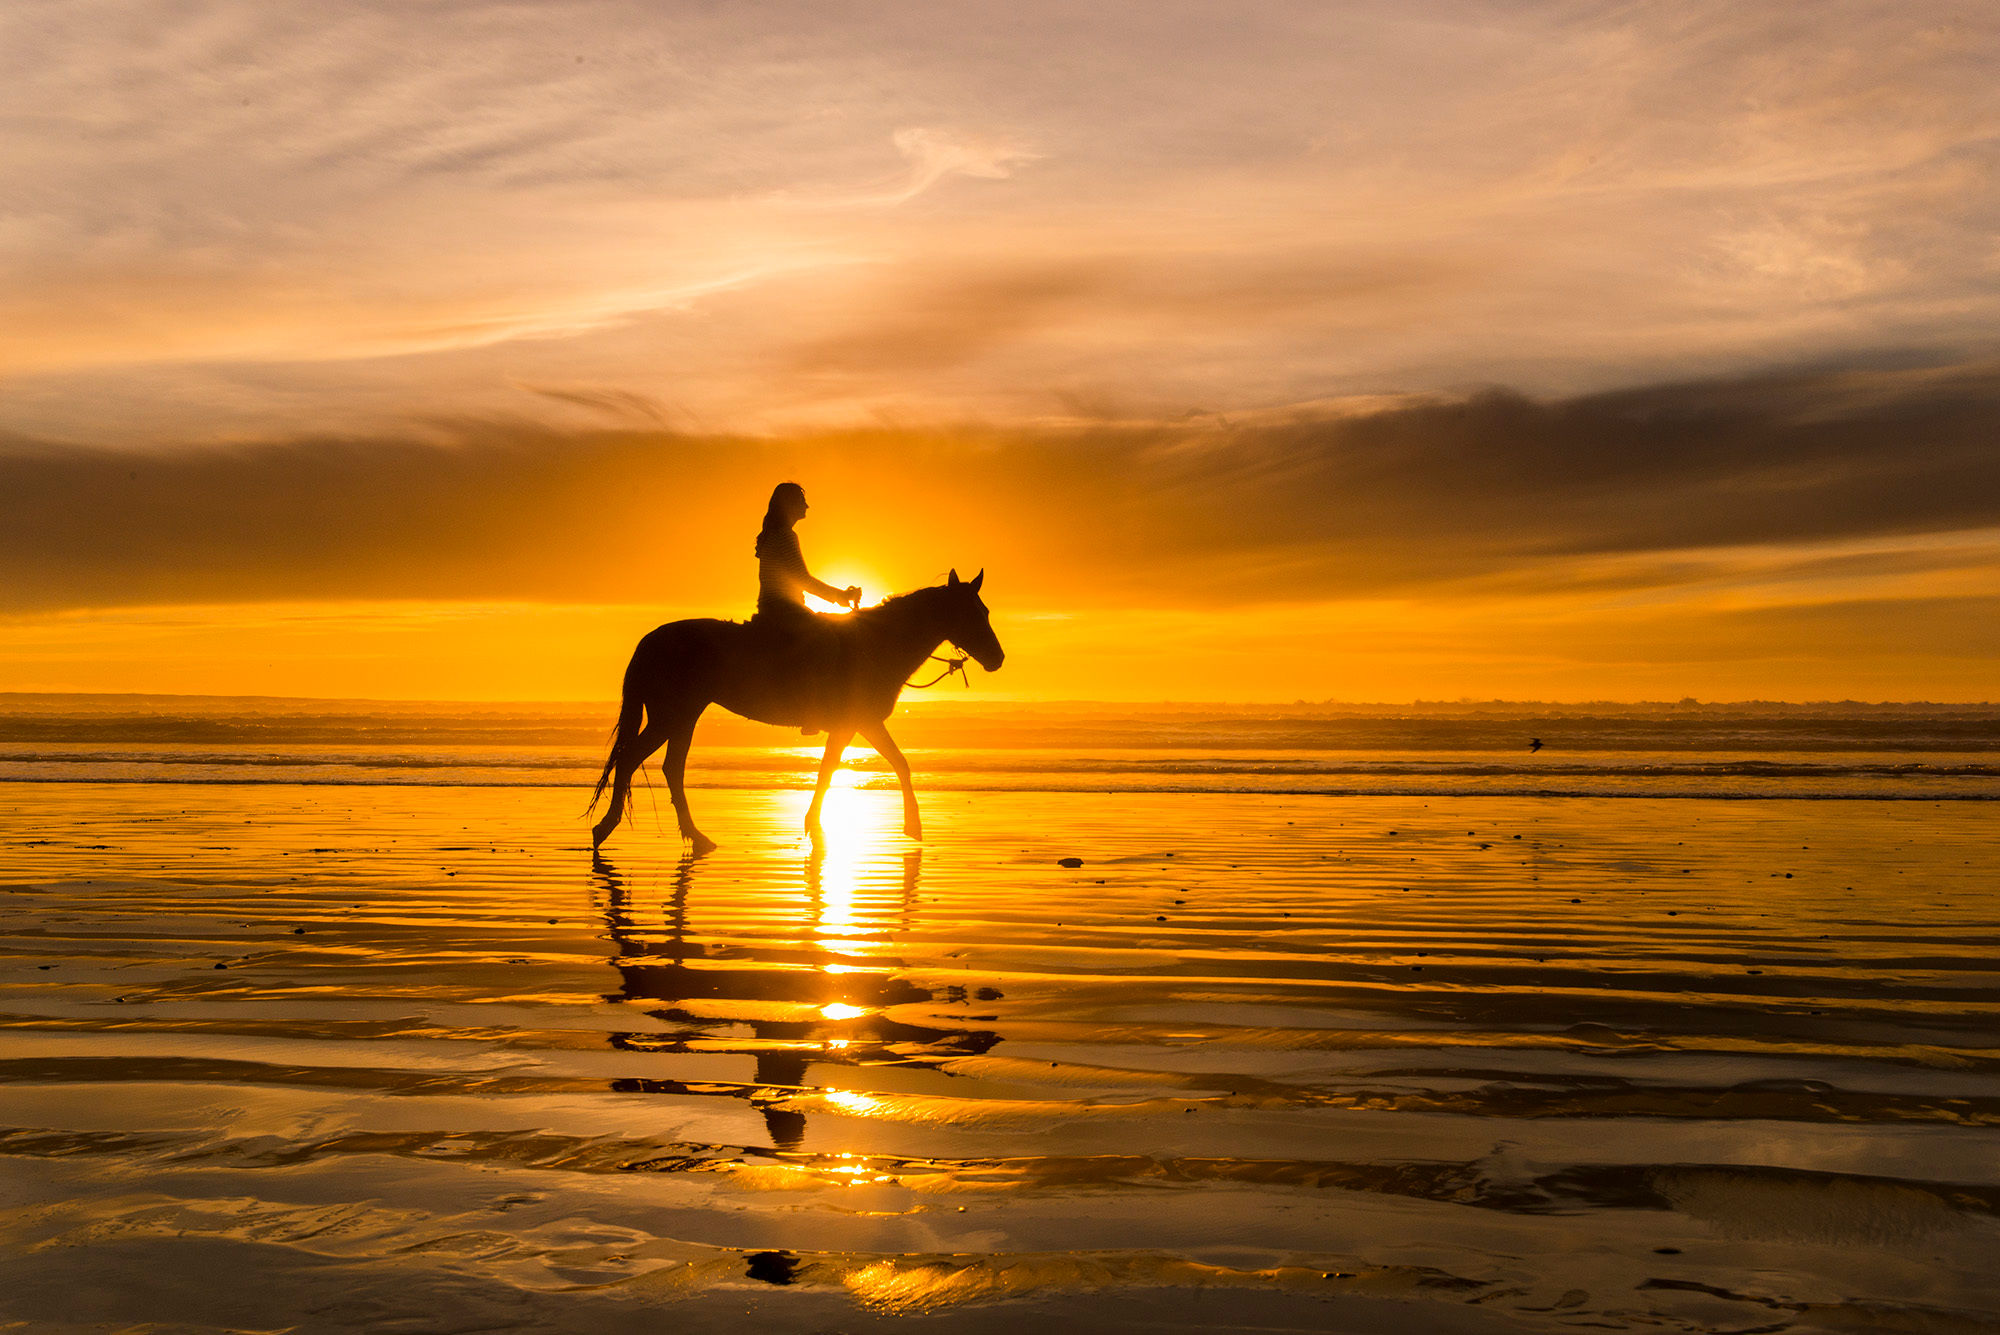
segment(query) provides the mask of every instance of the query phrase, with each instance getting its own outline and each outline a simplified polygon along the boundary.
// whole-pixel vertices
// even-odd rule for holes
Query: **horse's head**
[[[991,626],[989,612],[979,595],[984,576],[983,570],[970,581],[961,581],[954,568],[950,573],[946,587],[947,607],[945,638],[969,655],[986,671],[998,671],[1004,660],[1004,652]]]

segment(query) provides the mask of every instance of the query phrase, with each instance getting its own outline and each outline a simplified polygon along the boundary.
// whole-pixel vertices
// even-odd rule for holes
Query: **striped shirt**
[[[808,585],[814,582],[806,566],[796,534],[787,528],[761,533],[758,544],[759,562],[759,590],[757,604],[759,612],[777,607],[805,610],[804,595]]]

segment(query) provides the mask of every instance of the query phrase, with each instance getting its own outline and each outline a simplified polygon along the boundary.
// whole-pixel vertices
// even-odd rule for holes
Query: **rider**
[[[825,727],[830,708],[828,688],[840,670],[841,643],[837,635],[830,633],[833,619],[820,617],[805,606],[804,595],[809,592],[824,600],[858,609],[862,590],[856,585],[841,590],[814,577],[807,569],[794,527],[809,509],[801,485],[786,481],[774,489],[754,548],[759,561],[759,593],[752,625],[772,635],[777,659],[799,681],[802,731],[810,733]]]
[[[862,590],[856,585],[840,590],[812,576],[807,569],[794,527],[809,510],[801,485],[787,481],[774,488],[754,549],[759,561],[758,617],[783,616],[791,611],[807,612],[803,597],[807,591],[824,600],[858,609]]]

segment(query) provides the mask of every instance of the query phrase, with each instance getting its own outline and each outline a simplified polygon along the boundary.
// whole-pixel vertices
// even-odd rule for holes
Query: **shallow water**
[[[911,749],[909,759],[931,792],[1260,793],[1281,796],[1549,796],[1828,800],[2000,801],[2000,768],[1987,753],[1909,751],[1797,752],[1750,749],[1725,755],[1607,749],[1549,758],[1478,751],[1434,751],[1416,757],[1350,750],[1269,751],[1217,748],[1071,750],[1051,748]],[[486,747],[426,743],[401,749],[288,742],[274,747],[0,744],[0,782],[458,786],[591,788],[603,766],[603,754],[574,746]],[[689,764],[690,781],[699,787],[757,790],[810,788],[824,745],[819,739],[797,747],[698,745]],[[857,786],[891,788],[897,783],[885,760],[858,746],[848,762]]]
[[[1979,1330],[2000,1316],[2000,810],[1985,802],[928,792],[926,844],[903,840],[893,792],[837,790],[820,855],[797,838],[802,792],[697,791],[699,815],[723,851],[690,863],[645,807],[593,866],[573,789],[38,783],[0,785],[0,1184],[0,1316],[37,1329],[708,1329],[856,1329],[941,1316],[954,1328],[1011,1329],[1039,1316],[1095,1326],[1423,1330]]]
[[[930,791],[1246,792],[1301,796],[1623,796],[1769,799],[2000,800],[2000,708],[1973,705],[1495,706],[1257,706],[954,705],[934,700],[898,708],[892,727]],[[180,697],[0,695],[0,782],[277,783],[292,785],[591,786],[602,767],[615,705],[489,705]],[[757,791],[809,785],[819,757],[819,738],[772,746],[782,734],[711,709],[697,731],[689,771],[696,785]],[[864,785],[893,786],[894,778],[875,754],[859,747],[848,758]]]

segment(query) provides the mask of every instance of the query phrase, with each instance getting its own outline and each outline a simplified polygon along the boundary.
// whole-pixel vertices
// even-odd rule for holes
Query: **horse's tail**
[[[596,784],[586,815],[594,811],[611,782],[619,756],[626,745],[639,731],[642,719],[643,705],[631,689],[629,679],[623,686],[621,708],[611,736],[609,751],[603,770]],[[629,811],[631,799],[628,791],[625,804]]]

